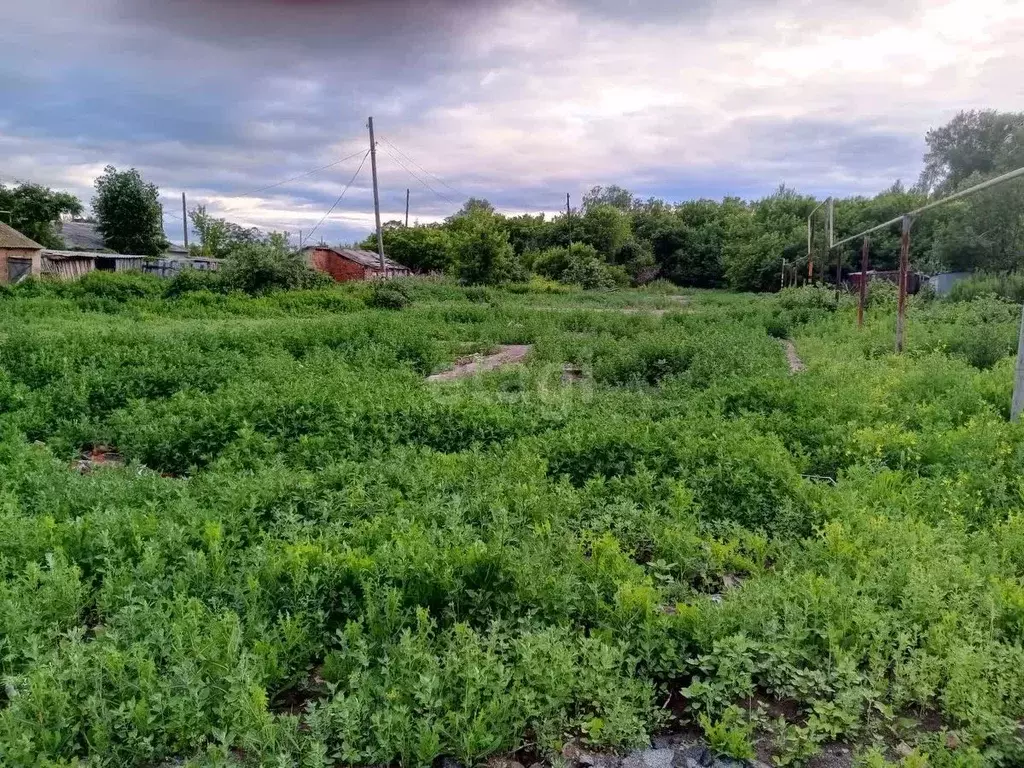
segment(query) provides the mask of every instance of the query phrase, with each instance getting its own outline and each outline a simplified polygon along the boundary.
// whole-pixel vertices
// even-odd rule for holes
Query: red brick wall
[[[310,260],[310,266],[314,269],[329,274],[336,281],[340,282],[365,279],[365,270],[363,266],[343,258],[331,250],[315,248],[312,253]]]

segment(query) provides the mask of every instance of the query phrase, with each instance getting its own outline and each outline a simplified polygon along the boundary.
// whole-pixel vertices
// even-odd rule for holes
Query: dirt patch
[[[475,355],[471,357],[458,360],[452,369],[428,376],[426,380],[431,382],[450,381],[469,377],[479,373],[522,362],[532,350],[532,345],[501,345],[495,353],[485,356]]]
[[[791,374],[799,373],[806,370],[806,366],[800,358],[797,352],[794,342],[789,339],[780,340],[784,347],[787,360]]]
[[[563,384],[569,384],[579,382],[584,379],[584,371],[579,367],[568,363],[563,366],[563,370],[560,379]]]
[[[80,459],[75,462],[73,467],[82,474],[87,474],[100,467],[109,466],[121,467],[125,465],[125,460],[115,449],[104,445],[98,445],[83,451]]]

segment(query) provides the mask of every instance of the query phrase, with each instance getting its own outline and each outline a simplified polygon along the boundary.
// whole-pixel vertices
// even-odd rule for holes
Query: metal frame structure
[[[862,252],[861,285],[858,313],[858,325],[862,325],[866,298],[869,238],[871,234],[897,224],[901,224],[901,243],[898,282],[898,303],[895,344],[896,353],[903,352],[909,256],[910,233],[914,217],[933,209],[1018,178],[1024,178],[1024,166],[932,202],[851,236],[836,241],[831,229],[832,217],[830,212],[830,224],[829,251],[857,240],[863,238]],[[808,252],[810,257],[811,247],[811,220],[809,216],[808,221]],[[841,258],[837,253],[837,292],[840,279]],[[823,205],[833,199],[831,197],[813,210],[811,215]],[[1024,395],[1022,397],[1022,409],[1024,409]]]
[[[809,214],[807,220],[808,244],[807,256],[808,262],[808,272],[807,276],[809,280],[813,280],[813,270],[814,266],[813,251],[813,218],[815,213],[824,206],[828,205],[828,230],[829,250],[831,250],[834,239],[834,198],[830,196],[824,201],[816,206]]]
[[[898,299],[895,341],[895,352],[899,354],[903,352],[906,315],[907,287],[909,259],[910,235],[914,217],[927,211],[1016,179],[1024,178],[1024,166],[929,203],[890,220],[835,242],[832,228],[833,222],[830,205],[829,227],[829,251],[862,238],[861,279],[858,310],[858,326],[862,326],[867,295],[868,254],[871,234],[897,224],[901,224],[901,241],[898,280]],[[1018,421],[1024,409],[1024,307],[1022,309],[1014,387],[1011,408],[1011,421]],[[808,221],[808,255],[810,260],[812,238],[811,217]],[[837,292],[839,284],[841,260],[837,258]],[[813,210],[811,215],[821,207],[822,203]],[[830,204],[831,196],[825,202]]]

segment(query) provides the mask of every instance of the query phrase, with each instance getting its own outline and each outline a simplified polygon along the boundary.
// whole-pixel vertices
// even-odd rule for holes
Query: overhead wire
[[[413,171],[395,154],[386,147],[381,147],[385,152],[410,174],[413,178],[439,198],[451,205],[457,205],[459,204],[439,192]]]
[[[308,243],[316,231],[330,215],[344,197],[348,190],[354,182],[365,163],[366,159],[370,155],[370,150],[366,150],[360,163],[357,169],[339,196],[334,203],[317,224],[304,239]]]
[[[388,144],[394,151],[403,157],[403,158],[422,172],[461,197],[465,198],[469,198],[470,196],[449,184],[435,174],[428,171],[415,161],[409,155],[399,148],[385,136],[380,136],[381,140]]]
[[[243,197],[259,193],[288,183],[296,180],[330,168],[340,164],[357,156],[361,153],[361,150],[334,162],[313,169],[281,181],[256,189],[233,196]]]

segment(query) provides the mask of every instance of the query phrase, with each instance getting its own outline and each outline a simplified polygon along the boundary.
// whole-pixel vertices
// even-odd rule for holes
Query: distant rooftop
[[[95,223],[83,221],[64,221],[62,225],[60,234],[65,243],[65,247],[70,250],[81,250],[97,252],[106,250],[104,240]]]

